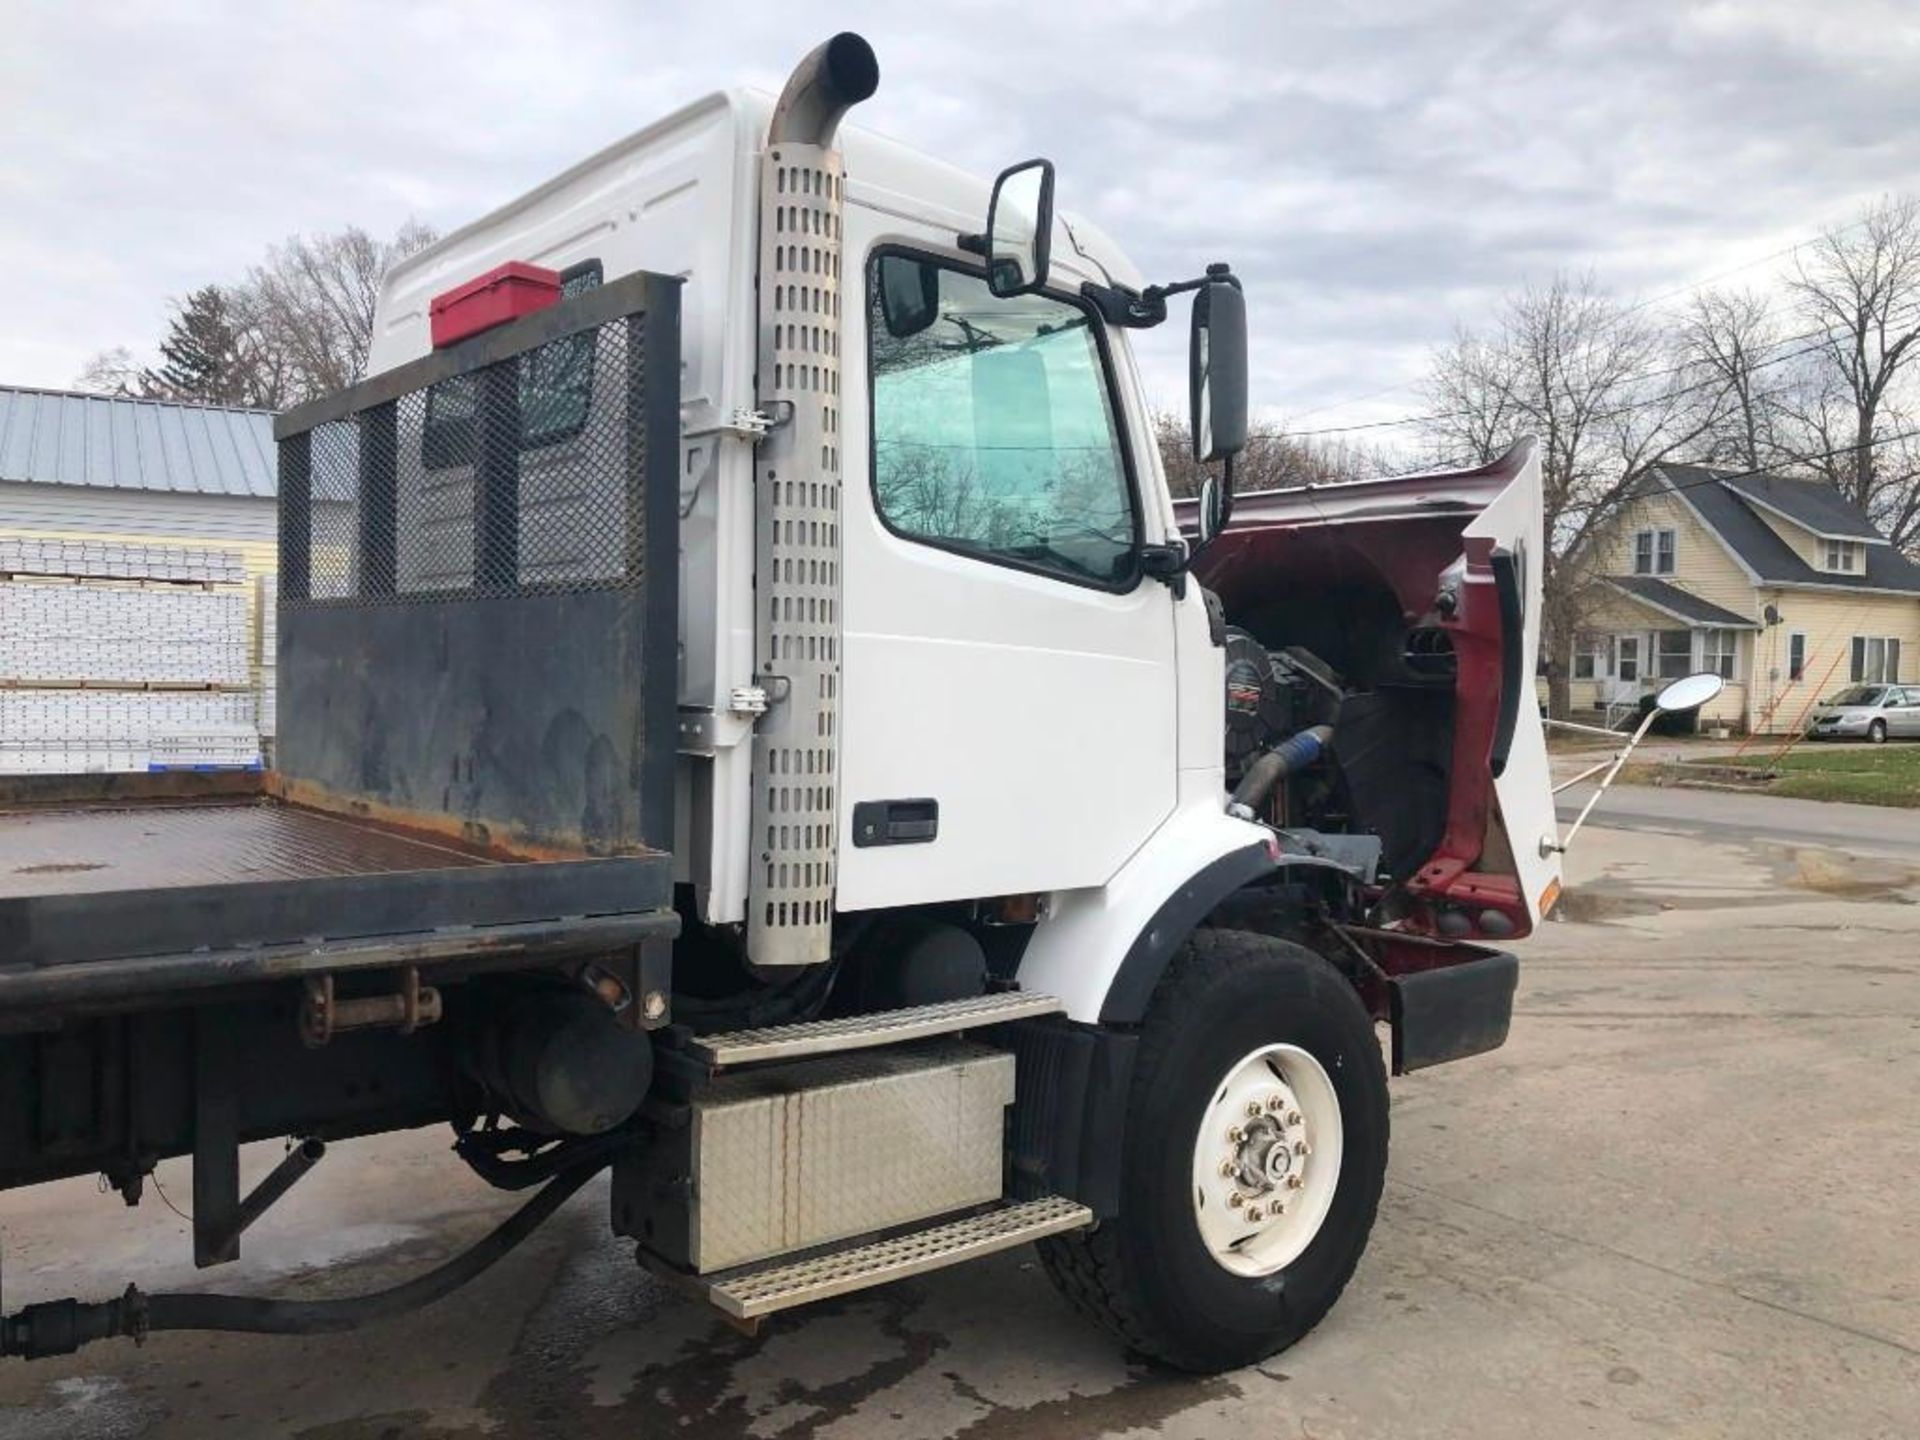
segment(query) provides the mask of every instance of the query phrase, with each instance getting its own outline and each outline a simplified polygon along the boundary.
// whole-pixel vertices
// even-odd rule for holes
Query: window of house
[[[1572,677],[1577,680],[1589,680],[1597,678],[1606,671],[1605,655],[1606,645],[1605,637],[1597,634],[1582,633],[1575,636],[1572,660]]]
[[[1702,634],[1700,669],[1717,674],[1730,681],[1735,678],[1737,632],[1727,629],[1707,629]]]
[[[1890,683],[1898,681],[1901,645],[1898,637],[1876,637],[1854,636],[1852,642],[1850,675],[1851,681],[1869,683]]]
[[[1831,539],[1826,540],[1826,570],[1834,572],[1854,572],[1859,568],[1858,561],[1861,547],[1857,542]]]
[[[1626,682],[1637,682],[1640,677],[1640,638],[1636,636],[1620,636],[1616,638],[1613,672],[1618,680]]]
[[[1807,635],[1801,632],[1794,632],[1789,635],[1788,680],[1796,682],[1804,678],[1806,665]]]
[[[1113,588],[1133,580],[1137,565],[1135,510],[1103,352],[1093,314],[1079,303],[1042,294],[995,298],[976,274],[897,252],[878,256],[868,270],[873,490],[878,512],[894,533],[969,556]],[[893,296],[918,297],[911,327],[888,309]]]
[[[1634,545],[1634,573],[1648,575],[1674,574],[1676,558],[1676,531],[1670,529],[1646,529],[1636,533]]]
[[[1654,661],[1654,675],[1661,679],[1681,678],[1692,671],[1692,632],[1688,630],[1666,630],[1658,632],[1655,638]]]

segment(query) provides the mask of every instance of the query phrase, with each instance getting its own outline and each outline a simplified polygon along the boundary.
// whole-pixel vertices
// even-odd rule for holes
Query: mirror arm
[[[1150,329],[1165,322],[1169,315],[1164,296],[1154,297],[1150,292],[1137,292],[1123,287],[1087,281],[1081,285],[1081,296],[1092,304],[1106,323],[1117,327],[1133,329]]]
[[[1186,591],[1186,579],[1191,563],[1192,551],[1184,539],[1176,539],[1166,544],[1142,544],[1137,551],[1142,573],[1167,585],[1176,599],[1184,599]]]
[[[1122,286],[1083,282],[1080,294],[1095,306],[1107,323],[1124,328],[1144,329],[1156,327],[1168,318],[1167,300],[1172,296],[1197,290],[1214,281],[1224,280],[1241,289],[1241,282],[1224,262],[1208,265],[1206,274],[1198,278],[1148,286],[1140,292]],[[980,240],[984,246],[984,237],[962,237],[959,242],[965,250],[970,240]]]
[[[988,253],[988,237],[985,232],[957,234],[955,242],[956,246],[963,252],[985,257]]]

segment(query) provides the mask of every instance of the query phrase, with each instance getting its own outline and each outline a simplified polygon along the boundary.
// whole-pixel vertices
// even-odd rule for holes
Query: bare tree
[[[78,388],[116,394],[177,398],[278,410],[350,385],[363,375],[371,342],[374,312],[382,279],[392,265],[438,238],[431,228],[409,220],[389,241],[379,241],[353,225],[333,234],[294,238],[270,249],[265,263],[251,268],[243,284],[205,286],[175,301],[159,364],[144,365],[123,345],[92,356],[75,382]]]
[[[1235,489],[1241,493],[1338,482],[1384,473],[1393,468],[1384,456],[1354,445],[1323,443],[1313,438],[1292,436],[1282,431],[1256,431],[1249,435],[1247,447],[1235,460]],[[1157,445],[1172,494],[1179,496],[1195,496],[1209,468],[1194,459],[1187,420],[1174,412],[1161,411],[1152,416]]]
[[[1816,458],[1809,462],[1873,518],[1897,544],[1920,539],[1920,456],[1912,445],[1892,438],[1914,429],[1920,413],[1915,384],[1920,356],[1920,204],[1910,197],[1889,197],[1871,206],[1858,222],[1827,232],[1800,256],[1788,286],[1799,311],[1822,332],[1818,372],[1794,415]]]
[[[1694,444],[1720,424],[1725,402],[1718,388],[1687,384],[1684,367],[1666,363],[1673,349],[1657,324],[1640,309],[1623,306],[1588,277],[1559,276],[1543,288],[1530,286],[1508,299],[1485,332],[1464,331],[1435,357],[1426,393],[1434,416],[1426,423],[1430,439],[1443,449],[1481,463],[1494,458],[1515,441],[1530,434],[1540,443],[1547,545],[1541,564],[1544,591],[1543,636],[1551,708],[1563,715],[1569,706],[1567,658],[1593,592],[1595,540],[1606,531],[1649,467]]]
[[[364,371],[371,341],[374,312],[381,280],[390,267],[438,238],[431,228],[409,220],[390,241],[379,241],[355,225],[326,236],[295,236],[270,250],[266,262],[251,269],[237,300],[242,329],[263,369],[261,384],[282,394],[283,404],[340,389],[355,382]]]
[[[1703,436],[1702,459],[1711,462],[1729,462],[1756,471],[1782,455],[1786,448],[1781,431],[1795,379],[1791,371],[1775,370],[1783,358],[1772,308],[1764,296],[1749,289],[1700,292],[1677,320],[1678,337],[1690,382],[1719,390],[1723,401],[1714,430]]]
[[[147,367],[137,360],[129,348],[123,345],[99,352],[89,358],[73,382],[76,389],[114,396],[137,396],[146,394],[143,381]]]

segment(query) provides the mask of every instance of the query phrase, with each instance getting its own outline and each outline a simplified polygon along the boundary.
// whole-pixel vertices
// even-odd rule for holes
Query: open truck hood
[[[1550,909],[1560,889],[1560,857],[1542,846],[1557,836],[1544,734],[1533,684],[1540,639],[1544,540],[1540,466],[1532,441],[1524,441],[1492,463],[1471,469],[1256,493],[1237,497],[1230,525],[1195,562],[1194,574],[1236,613],[1269,581],[1274,566],[1369,565],[1391,586],[1408,627],[1449,643],[1456,660],[1454,739],[1445,830],[1428,859],[1406,881],[1409,892],[1430,897],[1472,922],[1472,933],[1498,938],[1508,924],[1521,934]],[[1195,502],[1182,501],[1175,508],[1189,529],[1194,524]]]

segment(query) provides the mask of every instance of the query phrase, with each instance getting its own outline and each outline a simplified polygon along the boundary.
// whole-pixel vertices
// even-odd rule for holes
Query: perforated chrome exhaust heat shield
[[[834,138],[846,109],[872,95],[878,83],[877,60],[864,38],[843,32],[809,54],[794,71],[776,105],[761,166],[758,390],[760,409],[777,422],[758,448],[756,460],[756,671],[772,702],[754,738],[748,952],[762,966],[824,962],[830,951],[838,809],[838,707],[841,661],[841,263],[844,167]]]

